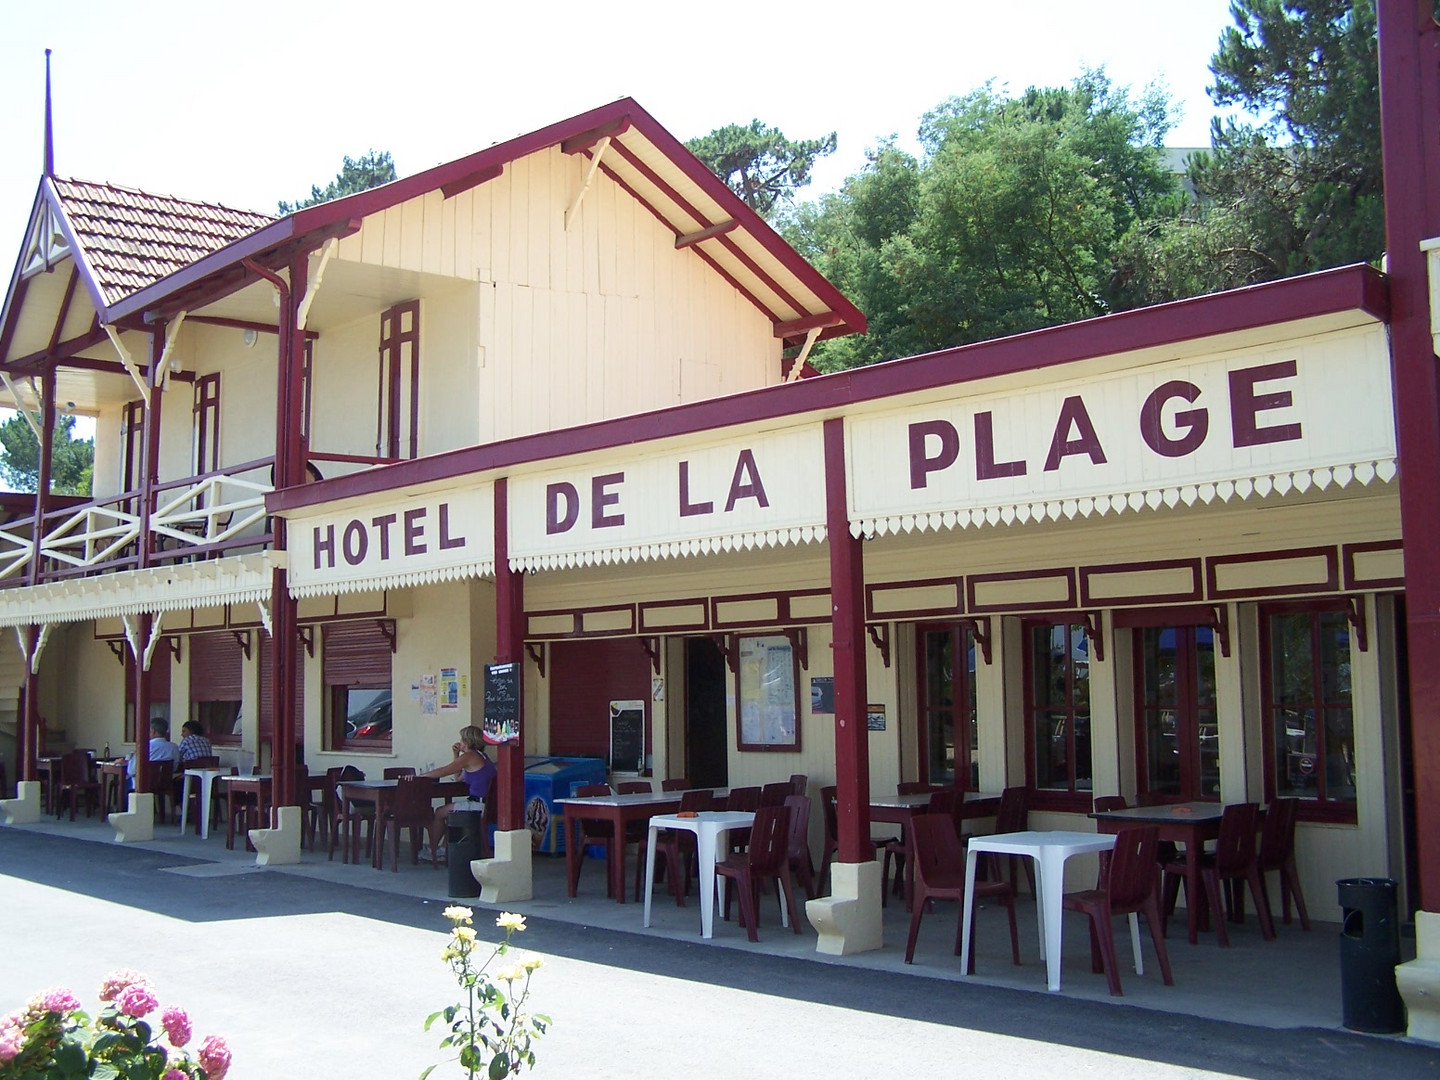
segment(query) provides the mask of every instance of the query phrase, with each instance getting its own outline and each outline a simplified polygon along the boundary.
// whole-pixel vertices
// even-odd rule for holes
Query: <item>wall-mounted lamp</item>
[[[258,340],[258,332],[252,328],[248,328],[243,331],[243,339],[244,343],[247,348],[253,348]]]

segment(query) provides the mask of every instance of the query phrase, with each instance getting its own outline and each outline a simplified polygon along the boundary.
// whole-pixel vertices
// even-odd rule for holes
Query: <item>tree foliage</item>
[[[990,85],[944,102],[923,118],[919,134],[924,156],[915,159],[888,139],[867,154],[867,165],[835,194],[796,209],[782,224],[787,237],[868,314],[870,333],[825,343],[815,352],[818,365],[833,369],[999,336],[1105,313],[1129,302],[1115,271],[1119,241],[1139,222],[1172,211],[1178,200],[1176,180],[1164,166],[1160,147],[1170,125],[1168,98],[1153,87],[1137,100],[1111,83],[1102,70],[1091,70],[1065,88],[1033,88],[1011,98]]]
[[[51,472],[51,493],[87,496],[92,493],[94,441],[73,439],[74,416],[59,416],[56,421]],[[38,486],[40,446],[24,416],[15,415],[0,424],[0,476],[14,491],[35,492]]]
[[[1210,65],[1215,81],[1210,93],[1217,105],[1240,107],[1247,118],[1212,123],[1212,151],[1195,156],[1188,173],[1199,200],[1133,235],[1123,258],[1137,302],[1156,302],[1354,262],[1378,260],[1383,248],[1383,209],[1375,0],[1232,0],[1233,26],[1225,31]]]
[[[340,173],[323,189],[313,184],[310,196],[291,203],[280,201],[278,205],[279,213],[283,215],[392,182],[398,178],[390,151],[378,152],[371,149],[358,160],[344,155]]]
[[[796,191],[809,183],[811,170],[816,160],[834,152],[837,144],[835,132],[814,140],[788,140],[780,130],[755,119],[748,125],[727,125],[687,142],[686,146],[756,212],[767,217],[778,207],[791,202]]]

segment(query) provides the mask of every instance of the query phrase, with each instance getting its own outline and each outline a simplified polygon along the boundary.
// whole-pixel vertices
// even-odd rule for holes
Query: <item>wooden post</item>
[[[832,619],[837,803],[838,861],[850,863],[872,861],[874,851],[870,846],[866,657],[865,648],[862,541],[850,534],[845,466],[844,420],[838,417],[824,422],[824,453]]]
[[[19,780],[32,781],[38,779],[39,729],[40,722],[39,701],[39,676],[33,672],[31,659],[39,642],[39,626],[31,625],[26,628],[27,641],[24,692],[24,709],[20,726],[19,769]]]
[[[508,491],[506,478],[499,478],[495,484],[494,540],[495,548],[496,613],[497,645],[495,663],[517,663],[521,671],[517,711],[519,736],[516,741],[499,745],[497,752],[497,826],[499,833],[524,829],[524,740],[525,736],[523,679],[524,663],[524,633],[523,572],[510,569],[508,555]]]
[[[1440,492],[1434,480],[1440,469],[1440,394],[1430,322],[1427,264],[1419,243],[1440,233],[1440,223],[1430,190],[1440,182],[1440,147],[1434,134],[1440,129],[1440,42],[1430,0],[1381,0],[1377,6],[1387,254],[1391,309],[1390,328],[1397,434],[1402,532],[1405,539],[1405,586],[1416,844],[1421,907],[1440,911],[1440,635]]]
[[[149,667],[145,662],[145,650],[153,625],[153,614],[146,612],[138,616],[138,629],[132,650],[136,673],[135,728],[135,792],[150,792],[149,749],[148,744],[151,736],[150,721],[151,684]]]

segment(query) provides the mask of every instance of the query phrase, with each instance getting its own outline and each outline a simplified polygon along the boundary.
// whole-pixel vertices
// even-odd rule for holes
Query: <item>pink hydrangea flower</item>
[[[231,1064],[232,1055],[223,1037],[211,1035],[206,1037],[200,1046],[197,1056],[199,1064],[204,1071],[208,1080],[223,1080]]]
[[[16,1015],[12,1013],[0,1018],[0,1063],[6,1063],[14,1059],[19,1053],[23,1046],[23,1030]]]
[[[148,984],[135,983],[126,987],[119,995],[115,1003],[120,1012],[135,1018],[142,1018],[154,1010],[158,1005],[158,1000]]]
[[[161,1080],[188,1080],[185,1074],[179,1069],[172,1068],[166,1071],[161,1078]]]
[[[179,1048],[184,1047],[190,1040],[192,1032],[191,1022],[185,1010],[176,1006],[169,1006],[162,1012],[162,1024],[172,1046]]]
[[[106,977],[102,984],[99,994],[99,999],[103,1002],[112,1002],[127,988],[133,985],[148,986],[148,979],[144,974],[128,969],[118,969]]]
[[[81,1004],[72,992],[64,988],[52,988],[43,992],[40,996],[41,1007],[45,1012],[62,1013],[68,1013],[81,1009]]]

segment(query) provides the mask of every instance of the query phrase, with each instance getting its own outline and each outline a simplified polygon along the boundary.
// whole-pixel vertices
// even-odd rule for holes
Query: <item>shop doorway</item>
[[[686,746],[686,774],[694,787],[728,787],[728,727],[726,703],[727,667],[724,656],[715,642],[704,638],[685,639],[686,690],[685,699]]]
[[[1135,703],[1138,761],[1138,799],[1143,804],[1201,800],[1216,801],[1220,798],[1218,721],[1215,686],[1214,629],[1206,625],[1139,627],[1134,630],[1135,666]]]

